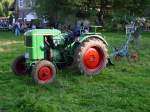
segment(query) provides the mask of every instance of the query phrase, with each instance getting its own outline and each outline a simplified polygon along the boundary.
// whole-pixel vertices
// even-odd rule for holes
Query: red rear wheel
[[[17,57],[15,61],[13,62],[12,67],[12,71],[17,75],[26,75],[28,70],[27,69],[26,64],[26,60],[24,56],[23,55],[18,57]]]
[[[56,74],[56,70],[54,65],[50,62],[45,60],[39,62],[33,67],[32,76],[34,81],[38,84],[45,84],[49,83],[53,81]]]
[[[74,64],[76,67],[78,71],[87,75],[93,75],[98,74],[106,67],[108,55],[107,52],[107,48],[105,44],[99,39],[92,37],[90,38],[89,36],[89,39],[81,44],[76,50],[74,58]]]

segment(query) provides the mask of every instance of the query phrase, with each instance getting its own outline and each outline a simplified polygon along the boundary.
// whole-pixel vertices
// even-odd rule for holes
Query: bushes
[[[39,19],[35,19],[30,22],[38,27],[40,26],[41,20]]]
[[[132,17],[120,16],[113,16],[115,17],[110,17],[105,19],[105,29],[108,31],[125,31],[125,25],[129,24],[130,22],[133,18]]]

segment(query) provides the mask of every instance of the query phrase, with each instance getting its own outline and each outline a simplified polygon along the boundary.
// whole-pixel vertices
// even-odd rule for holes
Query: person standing
[[[20,23],[17,21],[15,24],[15,34],[16,36],[20,36]]]
[[[32,24],[32,29],[36,29],[36,25],[34,24]]]

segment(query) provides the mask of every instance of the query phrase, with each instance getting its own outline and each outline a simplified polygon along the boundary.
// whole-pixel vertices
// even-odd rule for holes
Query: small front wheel
[[[35,83],[40,84],[47,84],[53,82],[54,79],[56,74],[56,70],[54,65],[50,62],[45,60],[38,62],[33,68],[32,73],[32,77],[35,82]]]

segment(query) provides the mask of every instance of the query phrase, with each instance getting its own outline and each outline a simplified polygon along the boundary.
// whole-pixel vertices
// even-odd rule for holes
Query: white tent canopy
[[[30,13],[26,15],[24,19],[29,22],[33,19],[37,19],[37,16],[35,12],[30,12]]]

